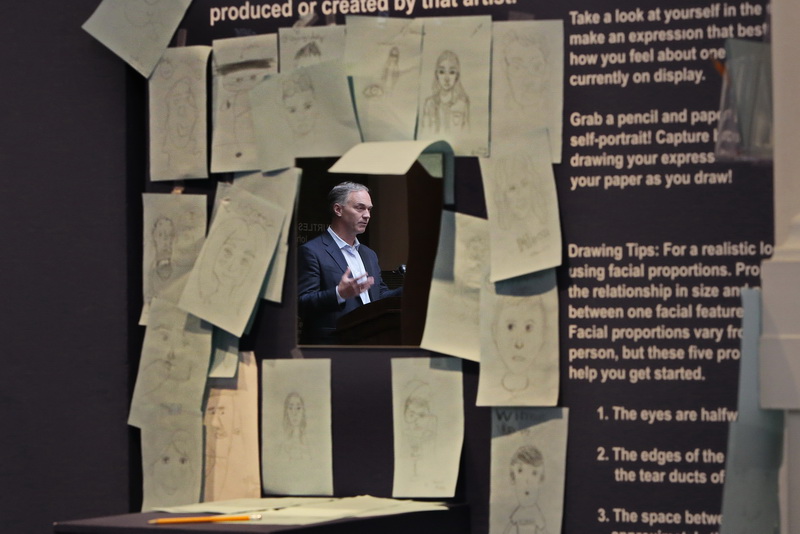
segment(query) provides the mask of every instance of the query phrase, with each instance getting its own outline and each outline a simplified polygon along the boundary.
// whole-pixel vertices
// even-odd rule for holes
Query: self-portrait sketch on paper
[[[262,484],[265,492],[271,494],[302,495],[331,495],[333,490],[332,477],[331,397],[330,384],[330,359],[284,359],[280,360],[264,360],[262,368]]]
[[[489,117],[491,57],[491,18],[484,16],[466,16],[424,19],[424,30],[416,139],[446,140],[451,144],[456,155],[489,156]]]
[[[554,406],[558,397],[559,370],[558,365],[558,300],[553,269],[495,284],[485,284],[480,297],[481,321],[481,369],[479,380],[477,404],[483,406]]]
[[[208,178],[207,159],[206,82],[207,61],[212,48],[207,46],[194,46],[167,49],[149,81],[150,179],[156,181],[201,178]]]
[[[414,140],[416,122],[421,56],[422,24],[421,20],[383,17],[347,16],[345,62],[348,75],[352,77],[353,94],[364,141]]]
[[[178,304],[184,309],[237,336],[242,335],[260,294],[267,268],[273,256],[286,211],[274,204],[242,189],[233,186],[228,189],[228,196],[221,200],[214,216],[210,231],[184,289]]]
[[[267,75],[277,73],[278,68],[277,53],[277,36],[273,34],[248,36],[213,40],[214,92],[213,117],[212,172],[250,171],[259,169],[254,136],[254,129],[249,92]]]
[[[561,531],[566,454],[567,428],[567,410],[562,408],[498,408],[492,409],[492,425],[489,534],[555,534]]]
[[[559,208],[552,165],[549,160],[546,137],[543,131],[525,138],[531,141],[526,149],[507,150],[496,147],[491,157],[479,159],[484,189],[491,241],[491,257],[490,280],[496,281],[517,277],[560,265],[562,256]]]
[[[549,158],[554,164],[561,161],[562,142],[563,76],[563,22],[559,20],[532,20],[528,21],[499,21],[493,23],[492,96],[492,141],[493,149],[498,146],[521,148],[525,145],[525,138],[530,132],[538,130],[546,132],[550,149]]]
[[[143,491],[142,511],[147,511],[159,507],[173,506],[196,503],[200,499],[202,487],[203,454],[202,449],[202,417],[199,412],[179,414],[170,414],[165,411],[141,428]]]
[[[144,193],[142,197],[143,201],[143,290],[144,304],[139,324],[146,325],[151,300],[155,297],[177,304],[184,286],[198,256],[205,238],[206,226],[206,195]]]
[[[156,413],[166,410],[172,413],[200,413],[211,352],[211,326],[177,308],[174,304],[158,299],[153,299],[143,342],[140,362],[130,410],[129,424],[141,427]]]
[[[452,496],[457,476],[463,429],[463,405],[461,379],[461,361],[456,358],[392,358],[392,372],[395,460],[393,491],[394,497],[429,496]]]

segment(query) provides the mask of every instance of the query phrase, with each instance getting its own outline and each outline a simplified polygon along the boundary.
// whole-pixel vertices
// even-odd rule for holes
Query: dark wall
[[[129,465],[127,416],[128,388],[128,287],[127,242],[126,101],[127,67],[80,28],[99,2],[95,0],[36,0],[16,3],[3,10],[0,49],[4,74],[0,86],[0,291],[0,334],[3,364],[0,373],[0,413],[4,428],[0,446],[0,532],[52,533],[52,521],[126,512],[129,508]]]

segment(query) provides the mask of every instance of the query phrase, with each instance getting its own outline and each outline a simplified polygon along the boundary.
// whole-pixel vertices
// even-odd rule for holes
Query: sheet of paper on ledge
[[[446,510],[446,506],[441,503],[433,503],[406,501],[368,496],[359,496],[339,499],[325,503],[304,505],[262,512],[261,519],[249,523],[281,525],[307,525],[353,517],[369,517],[423,511]]]
[[[295,497],[282,497],[255,499],[240,499],[202,503],[180,506],[158,508],[157,511],[176,513],[213,513],[228,514],[259,513],[263,517],[259,520],[250,520],[249,524],[305,525],[353,517],[368,517],[425,511],[446,510],[446,505],[440,502],[427,502],[365,496],[343,498]]]

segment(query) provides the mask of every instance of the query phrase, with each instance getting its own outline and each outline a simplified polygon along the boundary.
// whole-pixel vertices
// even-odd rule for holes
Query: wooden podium
[[[407,268],[404,280],[402,297],[392,297],[373,302],[360,307],[339,319],[336,334],[341,344],[360,345],[400,345],[419,346],[424,331],[428,299],[438,242],[443,201],[443,180],[433,177],[416,161],[406,175],[408,199],[408,228],[409,240]]]

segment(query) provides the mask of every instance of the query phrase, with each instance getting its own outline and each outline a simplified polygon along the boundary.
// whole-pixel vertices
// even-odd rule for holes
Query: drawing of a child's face
[[[512,482],[517,499],[520,506],[525,507],[532,506],[537,504],[539,493],[544,473],[544,469],[543,465],[536,466],[518,460],[511,463]]]
[[[316,102],[314,92],[310,90],[296,92],[290,96],[284,96],[283,103],[287,114],[287,118],[294,134],[301,137],[308,135],[314,128],[317,116]]]
[[[500,308],[495,319],[494,332],[495,342],[499,356],[509,371],[516,375],[524,374],[538,356],[543,344],[544,334],[544,311],[539,302],[529,303],[525,298],[523,302],[515,303],[514,301],[504,300],[505,304]]]
[[[302,425],[304,418],[304,405],[302,399],[296,394],[290,394],[285,403],[285,411],[286,419],[291,427],[299,427]]]
[[[180,431],[175,434],[170,442],[160,453],[153,467],[153,476],[161,491],[168,495],[173,495],[186,486],[187,481],[194,479],[193,463],[188,452],[189,440],[185,432]]]
[[[448,91],[452,90],[459,78],[460,74],[460,66],[457,58],[454,54],[445,52],[439,59],[437,63],[435,75],[438,82],[443,91]]]
[[[215,260],[213,272],[222,285],[230,287],[238,285],[248,276],[255,260],[255,252],[245,227],[228,236],[223,243]]]

